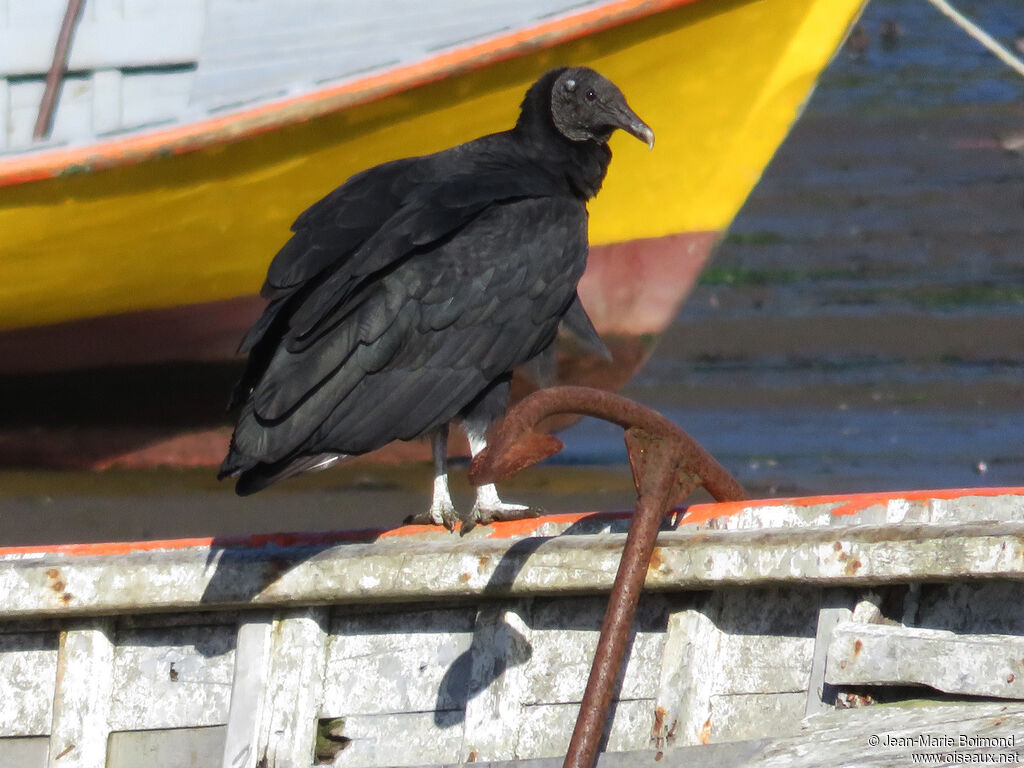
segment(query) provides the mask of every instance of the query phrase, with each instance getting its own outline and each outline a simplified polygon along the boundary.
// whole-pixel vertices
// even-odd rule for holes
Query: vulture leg
[[[411,516],[405,520],[406,524],[430,524],[441,525],[449,530],[453,530],[455,522],[459,519],[456,514],[449,490],[447,470],[447,448],[448,426],[446,425],[431,433],[431,443],[434,466],[434,475],[432,501],[429,509],[426,513]]]
[[[464,524],[464,532],[477,523],[486,524],[497,521],[504,521],[535,517],[542,514],[543,510],[523,505],[501,502],[495,484],[486,484],[477,488],[476,499],[468,524]],[[477,424],[464,422],[463,426],[468,438],[472,457],[476,457],[486,446],[485,428],[477,428]]]
[[[457,517],[449,490],[447,468],[447,448],[448,426],[444,425],[435,431],[431,437],[431,442],[434,467],[434,475],[432,501],[429,512],[430,519],[435,524],[442,525],[449,530],[453,530]]]

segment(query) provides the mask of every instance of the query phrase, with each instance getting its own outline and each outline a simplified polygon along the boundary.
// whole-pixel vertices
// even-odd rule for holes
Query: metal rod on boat
[[[472,462],[469,472],[470,481],[476,484],[505,480],[527,467],[558,452],[562,446],[561,442],[552,436],[535,432],[534,427],[546,418],[560,414],[587,415],[617,424],[626,430],[637,429],[653,436],[676,440],[682,452],[677,458],[681,466],[700,478],[700,482],[717,501],[748,499],[743,487],[693,438],[664,416],[627,398],[602,390],[577,386],[555,386],[533,393],[516,405],[506,416],[485,450]]]
[[[33,139],[38,141],[49,136],[56,107],[60,85],[67,68],[71,42],[83,5],[82,0],[68,0],[65,14],[55,48],[52,62],[46,77],[44,92],[33,131]]]
[[[508,413],[488,447],[473,460],[468,474],[472,483],[479,484],[506,479],[526,467],[558,452],[562,446],[558,439],[533,430],[545,418],[558,414],[589,415],[615,423],[626,429],[626,442],[638,495],[638,500],[617,570],[581,708],[563,766],[567,768],[592,768],[596,760],[616,683],[622,667],[635,612],[651,560],[660,524],[666,513],[685,500],[696,487],[702,484],[717,501],[748,499],[742,487],[705,449],[666,417],[621,396],[589,387],[551,387],[528,396]]]
[[[607,606],[590,674],[563,766],[563,768],[590,768],[595,765],[615,686],[621,671],[634,618],[661,522],[669,506],[676,478],[674,457],[667,451],[660,454],[653,465],[646,468],[645,491],[637,502]],[[689,487],[690,492],[698,484],[694,482]]]

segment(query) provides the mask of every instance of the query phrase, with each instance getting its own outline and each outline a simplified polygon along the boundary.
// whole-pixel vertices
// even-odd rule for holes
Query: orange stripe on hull
[[[829,513],[836,516],[854,515],[875,506],[884,505],[893,500],[921,501],[930,499],[947,500],[968,496],[991,497],[1006,495],[1024,495],[1024,487],[992,488],[946,489],[874,492],[838,495],[827,495],[770,499],[766,500],[711,503],[695,505],[688,508],[680,523],[700,524],[712,519],[732,516],[752,507],[779,506],[789,506],[807,507],[825,504],[837,504]]]
[[[347,543],[367,542],[385,538],[436,533],[447,536],[451,535],[439,526],[410,525],[382,531],[348,531],[263,534],[246,537],[208,537],[132,542],[115,542],[12,547],[0,548],[0,558],[18,558],[54,554],[72,557],[111,556],[139,552],[209,547],[240,549],[324,547]],[[970,497],[1024,496],[1024,487],[925,490],[896,492],[830,495],[702,504],[689,507],[679,524],[699,523],[736,514],[745,509],[786,505],[805,507],[826,504],[835,504],[832,515],[845,515],[895,500],[920,501],[932,499],[946,500]],[[601,513],[588,512],[551,515],[524,520],[494,523],[488,527],[488,537],[495,540],[533,535],[544,525],[570,525],[586,518],[626,519],[631,513]]]

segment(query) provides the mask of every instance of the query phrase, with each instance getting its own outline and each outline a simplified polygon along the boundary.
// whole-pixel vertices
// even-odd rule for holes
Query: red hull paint
[[[0,376],[184,361],[221,361],[233,359],[238,342],[266,304],[255,295],[230,300],[88,319],[67,323],[0,332]],[[696,232],[594,247],[579,292],[601,335],[640,335],[661,333],[672,320],[699,276],[719,232]]]
[[[660,334],[678,314],[680,306],[695,284],[720,234],[712,231],[671,235],[660,238],[639,240],[591,248],[587,270],[578,286],[581,298],[601,335],[639,336],[646,334]]]

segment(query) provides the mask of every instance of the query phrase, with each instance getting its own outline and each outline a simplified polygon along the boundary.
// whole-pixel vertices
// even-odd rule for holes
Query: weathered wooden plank
[[[225,726],[115,732],[110,735],[107,768],[194,768],[208,768],[217,764],[223,752],[225,735]],[[308,762],[304,768],[309,768]]]
[[[523,602],[510,605],[485,605],[477,612],[470,655],[469,675],[465,691],[463,737],[459,752],[449,757],[453,762],[516,758],[523,715],[524,699],[530,694],[531,682],[539,681],[527,671],[527,664],[535,655],[536,639],[529,624],[529,606]],[[525,754],[535,754],[534,750],[526,749]]]
[[[715,676],[707,672],[716,668],[722,634],[715,621],[721,609],[721,601],[712,596],[695,608],[675,612],[669,617],[665,655],[662,662],[663,676],[667,665],[671,669],[668,689],[659,693],[659,704],[665,711],[662,720],[667,721],[666,735],[672,734],[671,744],[680,745],[694,745],[708,742],[711,719],[711,698],[715,689]]]
[[[59,25],[66,5],[62,0],[6,0],[6,13],[5,18],[9,24],[34,23],[47,23],[51,22]]]
[[[433,725],[418,726],[446,736],[437,743],[415,743],[421,760],[427,755],[440,761],[510,758],[518,754],[536,754],[538,734],[519,729],[540,708],[568,704],[577,708],[587,679],[605,607],[604,598],[490,602],[475,610],[464,608],[339,616],[333,623],[322,717],[345,719],[344,735],[354,740],[338,758],[339,764],[354,765],[373,760],[394,761],[414,753],[412,745],[392,745],[387,739],[399,721],[413,728],[410,716],[430,711]],[[643,696],[653,722],[653,695],[656,683],[648,672],[660,663],[665,617],[664,598],[649,595],[640,606],[635,635],[620,694],[625,700]],[[550,737],[567,741],[574,722],[570,719],[562,732],[555,729]],[[419,737],[409,730],[406,739]]]
[[[91,77],[92,97],[92,131],[98,134],[115,130],[122,126],[122,82],[123,76],[120,70],[114,69],[104,69],[93,72]]]
[[[426,5],[418,0],[392,0],[387,3],[338,4],[329,0],[294,0],[290,3],[219,0],[209,5],[202,57],[198,68],[194,102],[208,108],[221,108],[349,77],[362,72],[420,61],[436,51],[501,34],[569,12],[578,12],[599,4],[600,0],[564,0],[560,2],[529,0],[515,3],[473,0]]]
[[[719,644],[719,665],[723,670],[716,688],[719,693],[729,695],[752,693],[789,693],[806,691],[809,677],[808,672],[813,654],[813,638],[808,638],[766,633],[747,632],[735,627],[724,632]]]
[[[456,709],[346,716],[342,733],[353,741],[338,756],[336,765],[409,764],[432,760],[447,762],[488,757],[486,740],[474,741],[477,724],[497,726],[502,719],[513,719],[493,741],[504,746],[506,739],[514,745],[513,755],[557,754],[567,739],[579,702],[544,703],[550,694],[533,695],[514,719],[514,697],[524,690],[525,683],[544,677],[556,662],[559,643],[568,648],[592,629],[603,600],[571,598],[484,604],[490,621],[465,619],[471,608],[438,609],[430,629],[440,636],[445,625],[465,629],[472,625],[479,639],[467,658],[466,692],[474,692],[463,711]],[[759,738],[767,731],[776,737],[788,724],[797,729],[806,694],[780,690],[792,676],[786,668],[788,663],[809,664],[809,656],[799,649],[812,641],[814,589],[732,589],[712,596],[710,604],[697,602],[691,612],[717,633],[711,644],[715,654],[703,655],[691,670],[694,677],[709,681],[705,739]],[[778,752],[778,763],[767,762],[774,752],[743,765],[820,765],[824,755],[831,765],[894,765],[906,758],[905,751],[880,750],[878,755],[859,745],[861,763],[854,760],[854,744],[845,742],[845,727],[836,725],[837,734],[807,738]],[[655,700],[627,699],[617,704],[609,749],[644,749],[658,718]],[[349,619],[350,637],[364,637],[370,654],[376,639],[388,637],[393,627],[414,628],[425,613],[408,606],[394,606],[393,611],[373,618],[344,613],[327,624],[333,632]],[[145,645],[147,638],[132,634],[154,630],[159,616],[131,622],[141,628],[116,633],[114,668],[121,644]],[[659,608],[640,610],[640,625],[634,650],[643,657],[647,631],[658,625]],[[260,728],[265,728],[269,706],[297,712],[288,696],[296,696],[300,681],[267,704],[245,699],[252,706],[264,707]],[[269,656],[275,658],[275,638],[284,643],[286,623],[279,618],[270,628]],[[188,641],[180,624],[187,616],[169,617],[181,644],[196,643],[211,651],[198,634]],[[659,672],[656,655],[641,664],[641,673],[653,681]],[[414,631],[404,647],[395,646],[396,657],[409,652],[418,642]],[[371,680],[378,672],[367,669],[364,695],[372,696]],[[782,675],[771,672],[770,656],[777,657]],[[446,671],[455,666],[460,654],[448,654]],[[669,749],[662,764],[672,765],[676,751]],[[529,666],[537,657],[550,659],[533,670]],[[667,600],[657,594],[644,598],[654,604]],[[316,712],[295,719],[313,724]],[[294,636],[287,644],[297,650],[303,644]],[[913,722],[899,727],[913,736]],[[679,611],[669,618],[669,628],[682,615]],[[843,748],[833,754],[831,742],[838,741]],[[972,718],[972,709],[963,709],[959,716]],[[438,706],[436,689],[428,705]],[[861,737],[870,732],[859,720]],[[742,667],[750,659],[752,664],[733,673],[732,666]],[[649,681],[633,690],[652,689]],[[521,664],[508,664],[508,660],[526,658]],[[554,691],[573,693],[559,684]],[[858,711],[843,716],[863,717]],[[290,764],[276,757],[278,766]],[[359,665],[358,655],[348,663]],[[208,623],[210,630],[224,627]],[[699,635],[690,640],[703,643]],[[344,691],[346,680],[337,684]]]
[[[518,693],[524,705],[553,704],[581,701],[592,664],[607,603],[603,597],[584,597],[570,600],[545,598],[535,600],[527,617],[530,626],[529,653],[522,662],[525,673],[534,684]],[[646,595],[638,605],[628,654],[617,696],[623,699],[653,699],[657,693],[657,680],[649,671],[659,667],[663,656],[667,610],[665,598],[660,595]]]
[[[823,764],[835,768],[890,768],[894,766],[926,764],[918,755],[925,754],[943,758],[930,764],[945,765],[982,762],[981,755],[991,755],[990,764],[1020,764],[1024,756],[1019,735],[1024,728],[1024,712],[1019,705],[924,705],[920,702],[909,702],[905,705],[881,705],[820,715],[807,719],[805,733],[793,738],[780,740],[768,746],[752,761],[739,764],[735,768],[820,768]],[[999,739],[1003,742],[977,746],[978,739]],[[949,738],[954,742],[951,746],[935,745],[935,741]]]
[[[422,712],[460,710],[464,706],[471,656],[475,607],[459,607],[408,611],[396,613],[341,614],[331,621],[321,718],[330,718],[417,711]]]
[[[109,711],[113,686],[113,622],[108,619],[95,619],[72,626],[60,634],[60,640],[48,762],[49,768],[104,768],[106,764],[106,751],[109,732]]]
[[[807,719],[800,735],[668,749],[660,751],[605,752],[599,755],[598,768],[644,768],[655,764],[660,768],[878,768],[921,764],[944,765],[969,764],[1021,764],[1024,757],[1019,735],[1024,727],[1024,712],[1021,708],[987,704],[926,706],[915,701],[905,705],[887,705],[840,711]],[[534,760],[479,763],[480,768],[556,768],[562,764],[561,756]],[[952,738],[954,745],[949,747],[928,747],[928,738],[939,739]],[[987,739],[994,743],[978,746]]]
[[[6,79],[0,77],[0,151],[7,149],[11,144],[11,114],[10,85]]]
[[[326,659],[328,612],[327,608],[308,608],[286,612],[276,619],[272,633],[272,649],[263,716],[259,725],[257,748],[257,765],[265,765],[269,768],[308,768],[313,760],[313,749],[324,682]]]
[[[241,547],[212,554],[207,547],[131,552],[113,557],[42,554],[35,559],[16,555],[0,556],[0,607],[5,618],[167,610],[204,610],[250,606],[282,606],[318,603],[352,604],[435,599],[605,592],[611,586],[624,538],[620,533],[598,537],[568,535],[533,539],[528,547],[516,546],[517,539],[486,539],[486,531],[478,537],[418,536],[329,547]],[[899,525],[724,531],[673,531],[659,535],[655,564],[648,572],[647,589],[662,590],[795,582],[807,585],[854,586],[900,581],[997,578],[1024,579],[1024,521],[953,525]],[[54,590],[57,581],[66,588]]]
[[[7,82],[8,96],[8,107],[7,132],[8,148],[19,148],[30,144],[34,122],[38,114],[38,109],[44,89],[44,81],[41,77],[33,80]],[[58,112],[62,118],[68,112],[77,110],[75,94],[71,93],[71,97],[63,96],[58,104]],[[58,117],[55,115],[54,131]]]
[[[80,140],[84,137],[152,125],[170,120],[182,114],[188,107],[190,90],[194,72],[187,70],[166,72],[134,71],[123,73],[115,68],[95,72],[87,76],[72,74],[65,77],[50,142],[55,143]],[[7,107],[0,114],[0,119],[6,117],[6,128],[2,140],[7,142],[7,148],[22,148],[32,144],[31,135],[43,88],[42,75],[34,78],[10,82],[0,77],[0,90],[6,91]]]
[[[54,123],[49,142],[51,144],[91,135],[92,129],[93,99],[92,78],[72,72],[63,78],[60,98],[54,118]],[[8,83],[10,107],[8,125],[8,139],[10,149],[26,147],[33,143],[31,136],[44,86],[43,76]]]
[[[818,613],[819,590],[793,586],[757,588],[735,592],[723,592],[716,596],[722,606],[715,622],[721,633],[716,667],[724,671],[717,676],[716,692],[724,695],[804,692],[807,688],[814,644],[814,629]]]
[[[29,737],[48,733],[51,728],[58,653],[58,632],[32,632],[0,636],[0,737]]]
[[[959,635],[949,631],[889,625],[845,622],[835,627],[829,650],[825,681],[835,685],[924,685],[948,693],[1024,700],[1024,637],[1008,635]]]
[[[130,128],[162,122],[167,122],[179,117],[189,109],[190,94],[195,75],[195,71],[183,70],[175,72],[155,72],[147,71],[126,73],[121,84],[122,91],[120,128]]]
[[[284,612],[272,617],[266,615],[244,618],[238,629],[234,671],[222,762],[224,768],[307,768],[312,762],[318,715],[322,697],[327,639],[328,613],[327,608],[306,608]]]
[[[829,646],[835,627],[841,622],[850,620],[853,614],[854,596],[845,590],[822,590],[814,646],[814,654],[812,659],[804,714],[808,716],[829,710],[834,707],[834,703],[827,694],[825,679],[825,672]]]
[[[518,728],[517,753],[536,757],[565,755],[575,722],[579,712],[579,702],[525,707]],[[619,752],[647,748],[655,721],[654,701],[649,699],[615,701],[611,708],[606,750],[612,752]]]
[[[254,615],[243,620],[238,629],[232,690],[222,763],[223,768],[257,768],[259,729],[265,704],[272,646],[272,635],[273,621],[271,615]]]
[[[677,700],[662,703],[664,725],[673,735],[668,745],[689,745],[779,734],[779,723],[797,723],[803,715],[803,708],[794,714],[795,699],[805,700],[814,648],[813,632],[819,599],[816,590],[770,588],[715,592],[699,609],[675,613],[669,621],[669,635],[680,635],[680,640],[667,644],[668,652],[679,654],[671,693]],[[779,707],[779,717],[764,717],[758,712],[771,710]],[[663,674],[672,659],[663,659]]]
[[[21,768],[46,768],[49,745],[49,739],[45,737],[26,737],[8,738],[0,737],[0,765]]]
[[[114,693],[109,716],[110,730],[121,731],[222,725],[227,722],[234,664],[235,628],[228,626],[173,626],[138,629],[118,628],[113,659]]]
[[[657,679],[657,690],[655,700],[655,720],[651,735],[651,746],[657,749],[664,749],[670,738],[674,739],[678,725],[681,691],[684,690],[687,677],[687,644],[692,641],[686,632],[687,628],[683,619],[687,608],[677,607],[668,616],[659,673]]]
[[[924,524],[1012,521],[1019,519],[1024,503],[1019,495],[978,496],[967,493],[948,496],[941,493],[932,496],[923,493],[905,496],[892,495],[882,498],[867,496],[863,499],[823,501],[811,504],[787,501],[777,503],[761,502],[750,506],[733,515],[715,520],[715,527],[720,530],[764,529],[798,527],[830,527],[854,524],[865,525]]]
[[[712,696],[710,703],[710,722],[708,730],[709,738],[716,743],[792,735],[800,732],[801,720],[806,704],[806,694],[803,690],[792,692],[740,693]]]
[[[193,63],[199,58],[203,26],[202,0],[179,0],[173,4],[165,4],[163,12],[149,17],[125,19],[108,19],[100,23],[84,17],[78,26],[70,52],[69,69],[76,71]],[[42,75],[49,69],[60,25],[60,13],[52,24],[35,22],[16,23],[0,27],[0,76]]]
[[[424,712],[409,712],[383,715],[353,715],[344,718],[342,736],[352,739],[335,758],[333,765],[348,768],[369,768],[376,766],[420,765],[429,763],[450,764],[457,762],[452,756],[459,754],[462,742],[461,718],[447,718],[446,713]]]
[[[823,739],[835,737],[844,732],[878,734],[916,728],[924,729],[945,724],[951,725],[950,732],[961,731],[960,723],[971,721],[993,719],[1006,721],[994,723],[1011,729],[1024,718],[1024,705],[1014,702],[970,701],[932,701],[921,699],[912,699],[906,701],[835,710],[805,718],[803,730]]]

